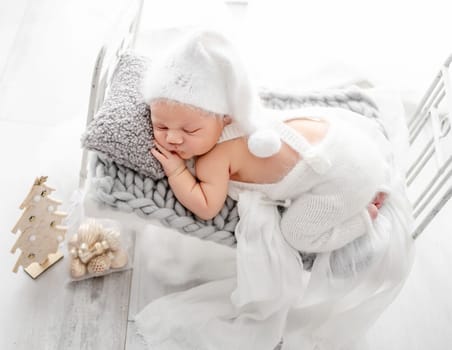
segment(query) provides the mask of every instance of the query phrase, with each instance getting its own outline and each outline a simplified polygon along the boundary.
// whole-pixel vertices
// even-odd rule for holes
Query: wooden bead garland
[[[128,254],[121,245],[119,237],[120,233],[114,229],[106,228],[94,220],[90,220],[80,226],[77,233],[72,236],[68,243],[68,247],[71,257],[71,276],[74,278],[81,278],[87,274],[96,275],[100,275],[104,274],[111,269],[118,269],[124,267],[128,261]]]

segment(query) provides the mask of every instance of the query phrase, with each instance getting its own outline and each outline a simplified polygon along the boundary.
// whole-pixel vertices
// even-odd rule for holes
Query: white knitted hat
[[[263,117],[261,111],[262,105],[259,97],[238,54],[229,40],[223,35],[217,32],[204,30],[198,30],[187,35],[168,50],[160,59],[153,61],[146,75],[143,86],[143,96],[146,102],[150,104],[154,100],[161,98],[173,100],[219,114],[228,115],[238,124],[248,136],[248,146],[251,152],[258,157],[268,157],[278,152],[281,146],[281,142],[278,134],[264,124]]]

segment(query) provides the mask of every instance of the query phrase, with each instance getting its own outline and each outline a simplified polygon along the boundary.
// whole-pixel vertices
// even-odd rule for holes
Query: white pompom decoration
[[[279,152],[281,145],[281,140],[278,134],[274,130],[268,129],[261,129],[254,132],[249,136],[248,141],[248,148],[252,154],[258,157],[263,158],[269,157]]]

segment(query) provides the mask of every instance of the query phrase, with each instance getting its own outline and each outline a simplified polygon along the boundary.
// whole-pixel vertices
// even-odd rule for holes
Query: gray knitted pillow
[[[160,164],[149,151],[153,146],[153,132],[150,120],[150,109],[143,100],[140,91],[141,79],[146,68],[149,63],[148,59],[133,54],[129,52],[122,55],[113,75],[109,91],[101,107],[81,138],[83,148],[101,153],[118,163],[154,179],[160,179],[164,177],[164,173]]]

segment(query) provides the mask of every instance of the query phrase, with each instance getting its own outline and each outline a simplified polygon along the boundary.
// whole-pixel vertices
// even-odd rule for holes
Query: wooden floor
[[[135,332],[133,320],[134,315],[153,299],[183,287],[170,287],[159,282],[146,268],[148,257],[138,248],[134,254],[133,270],[76,283],[68,283],[67,258],[57,264],[37,280],[31,280],[22,270],[16,275],[11,272],[17,257],[8,252],[16,240],[10,231],[22,213],[18,208],[36,176],[49,175],[49,185],[57,189],[53,197],[65,201],[61,209],[66,210],[72,193],[77,187],[80,158],[79,138],[84,126],[92,68],[97,51],[106,35],[127,2],[123,0],[18,0],[12,1],[0,0],[0,151],[2,166],[0,177],[2,199],[0,206],[0,349],[145,349]],[[417,253],[412,272],[400,296],[381,317],[359,349],[416,350],[440,350],[452,348],[452,278],[452,242],[450,219],[452,208],[449,204],[417,242]],[[433,73],[445,57],[443,53],[444,48],[438,48],[436,61],[425,61]],[[135,247],[141,246],[144,232],[131,233],[136,240]],[[417,97],[426,87],[423,80],[413,91]],[[407,56],[407,71],[416,71],[416,65]],[[404,75],[399,72],[393,72],[392,80]]]

